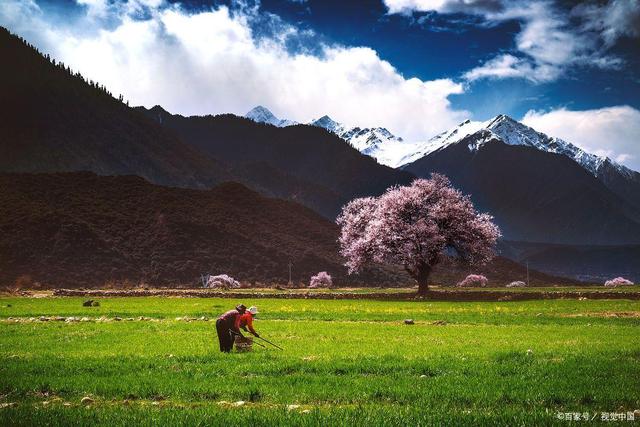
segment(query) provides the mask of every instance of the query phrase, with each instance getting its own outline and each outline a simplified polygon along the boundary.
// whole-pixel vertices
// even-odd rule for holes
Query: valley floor
[[[262,425],[564,425],[570,412],[599,421],[614,414],[640,419],[640,302],[631,300],[586,300],[568,299],[513,302],[413,302],[281,299],[164,298],[160,297],[98,298],[99,307],[83,307],[84,298],[37,298],[0,297],[0,425],[237,425],[241,424]],[[281,345],[285,350],[257,348],[251,353],[219,354],[213,319],[239,302],[258,305],[261,313],[255,325],[261,335]],[[404,325],[406,318],[415,319],[415,325]]]

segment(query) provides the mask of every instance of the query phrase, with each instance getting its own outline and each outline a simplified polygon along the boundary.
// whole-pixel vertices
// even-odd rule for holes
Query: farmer
[[[246,311],[246,306],[240,304],[233,310],[227,311],[218,318],[216,322],[216,329],[219,341],[221,352],[230,352],[233,347],[234,337],[236,334],[241,335],[239,330],[240,318]]]
[[[253,327],[253,319],[258,313],[258,308],[255,306],[251,306],[245,313],[240,316],[239,321],[239,328],[243,329],[244,331],[249,332],[256,337],[260,337]]]

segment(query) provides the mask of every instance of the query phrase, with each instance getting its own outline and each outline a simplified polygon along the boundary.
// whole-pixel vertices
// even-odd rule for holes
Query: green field
[[[214,321],[194,320],[204,316],[211,318],[235,305],[236,300],[203,298],[100,298],[100,307],[82,307],[82,298],[0,298],[0,425],[50,425],[89,424],[112,425],[345,425],[567,425],[557,413],[578,412],[600,420],[602,413],[625,413],[640,409],[640,302],[627,300],[558,300],[515,302],[407,302],[261,299],[241,302],[257,304],[262,312],[255,328],[264,336],[283,346],[286,351],[258,348],[253,353],[223,354],[217,352]],[[39,316],[88,317],[85,322],[39,321]],[[404,318],[415,318],[416,325],[403,325]],[[93,401],[84,405],[80,400],[88,395]]]

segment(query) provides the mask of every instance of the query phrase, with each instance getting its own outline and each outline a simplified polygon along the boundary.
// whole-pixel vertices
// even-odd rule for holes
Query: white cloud
[[[480,16],[484,19],[484,25],[493,25],[512,20],[520,21],[521,29],[515,36],[515,46],[511,52],[498,54],[465,73],[464,77],[470,81],[485,78],[523,78],[535,82],[545,82],[555,80],[572,66],[595,67],[605,69],[615,69],[623,66],[623,60],[606,52],[621,36],[640,37],[640,0],[611,0],[608,4],[580,3],[570,11],[559,8],[552,0],[533,1],[529,0],[502,1],[498,0],[383,0],[391,13],[410,14],[414,12],[434,11],[442,14],[461,13]],[[572,19],[580,22],[575,24]]]
[[[102,0],[80,0],[85,7],[85,14],[70,24],[54,23],[31,2],[29,8],[23,7],[28,1],[7,0],[0,7],[0,22],[89,78],[104,84],[115,94],[121,93],[135,105],[161,105],[170,111],[185,114],[213,114],[227,112],[242,114],[258,104],[266,105],[279,116],[303,122],[327,113],[337,120],[362,126],[384,126],[407,139],[424,139],[463,120],[469,113],[452,109],[448,97],[463,92],[463,85],[448,79],[426,81],[405,77],[370,48],[323,44],[312,51],[290,52],[287,42],[303,33],[295,27],[269,16],[262,15],[254,8],[245,8],[234,12],[225,7],[196,12],[155,0],[136,0],[125,3]],[[269,35],[256,35],[252,26],[253,20],[272,18]]]
[[[441,13],[456,13],[460,12],[469,13],[477,13],[496,12],[503,9],[503,0],[383,0],[390,13],[400,13],[409,14],[415,11],[435,11]]]
[[[612,0],[608,4],[584,3],[577,5],[572,12],[573,16],[581,18],[584,30],[589,31],[596,31],[600,33],[607,46],[612,46],[619,37],[640,37],[640,0]]]
[[[592,110],[574,111],[559,109],[547,112],[533,111],[526,112],[522,122],[544,133],[561,138],[595,154],[607,156],[635,170],[640,171],[640,111],[629,106],[616,106]]]

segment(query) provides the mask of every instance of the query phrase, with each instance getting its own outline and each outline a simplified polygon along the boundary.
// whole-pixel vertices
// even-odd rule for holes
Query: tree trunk
[[[424,296],[429,293],[428,281],[431,271],[431,266],[422,266],[419,270],[417,275],[418,287],[418,295]]]

